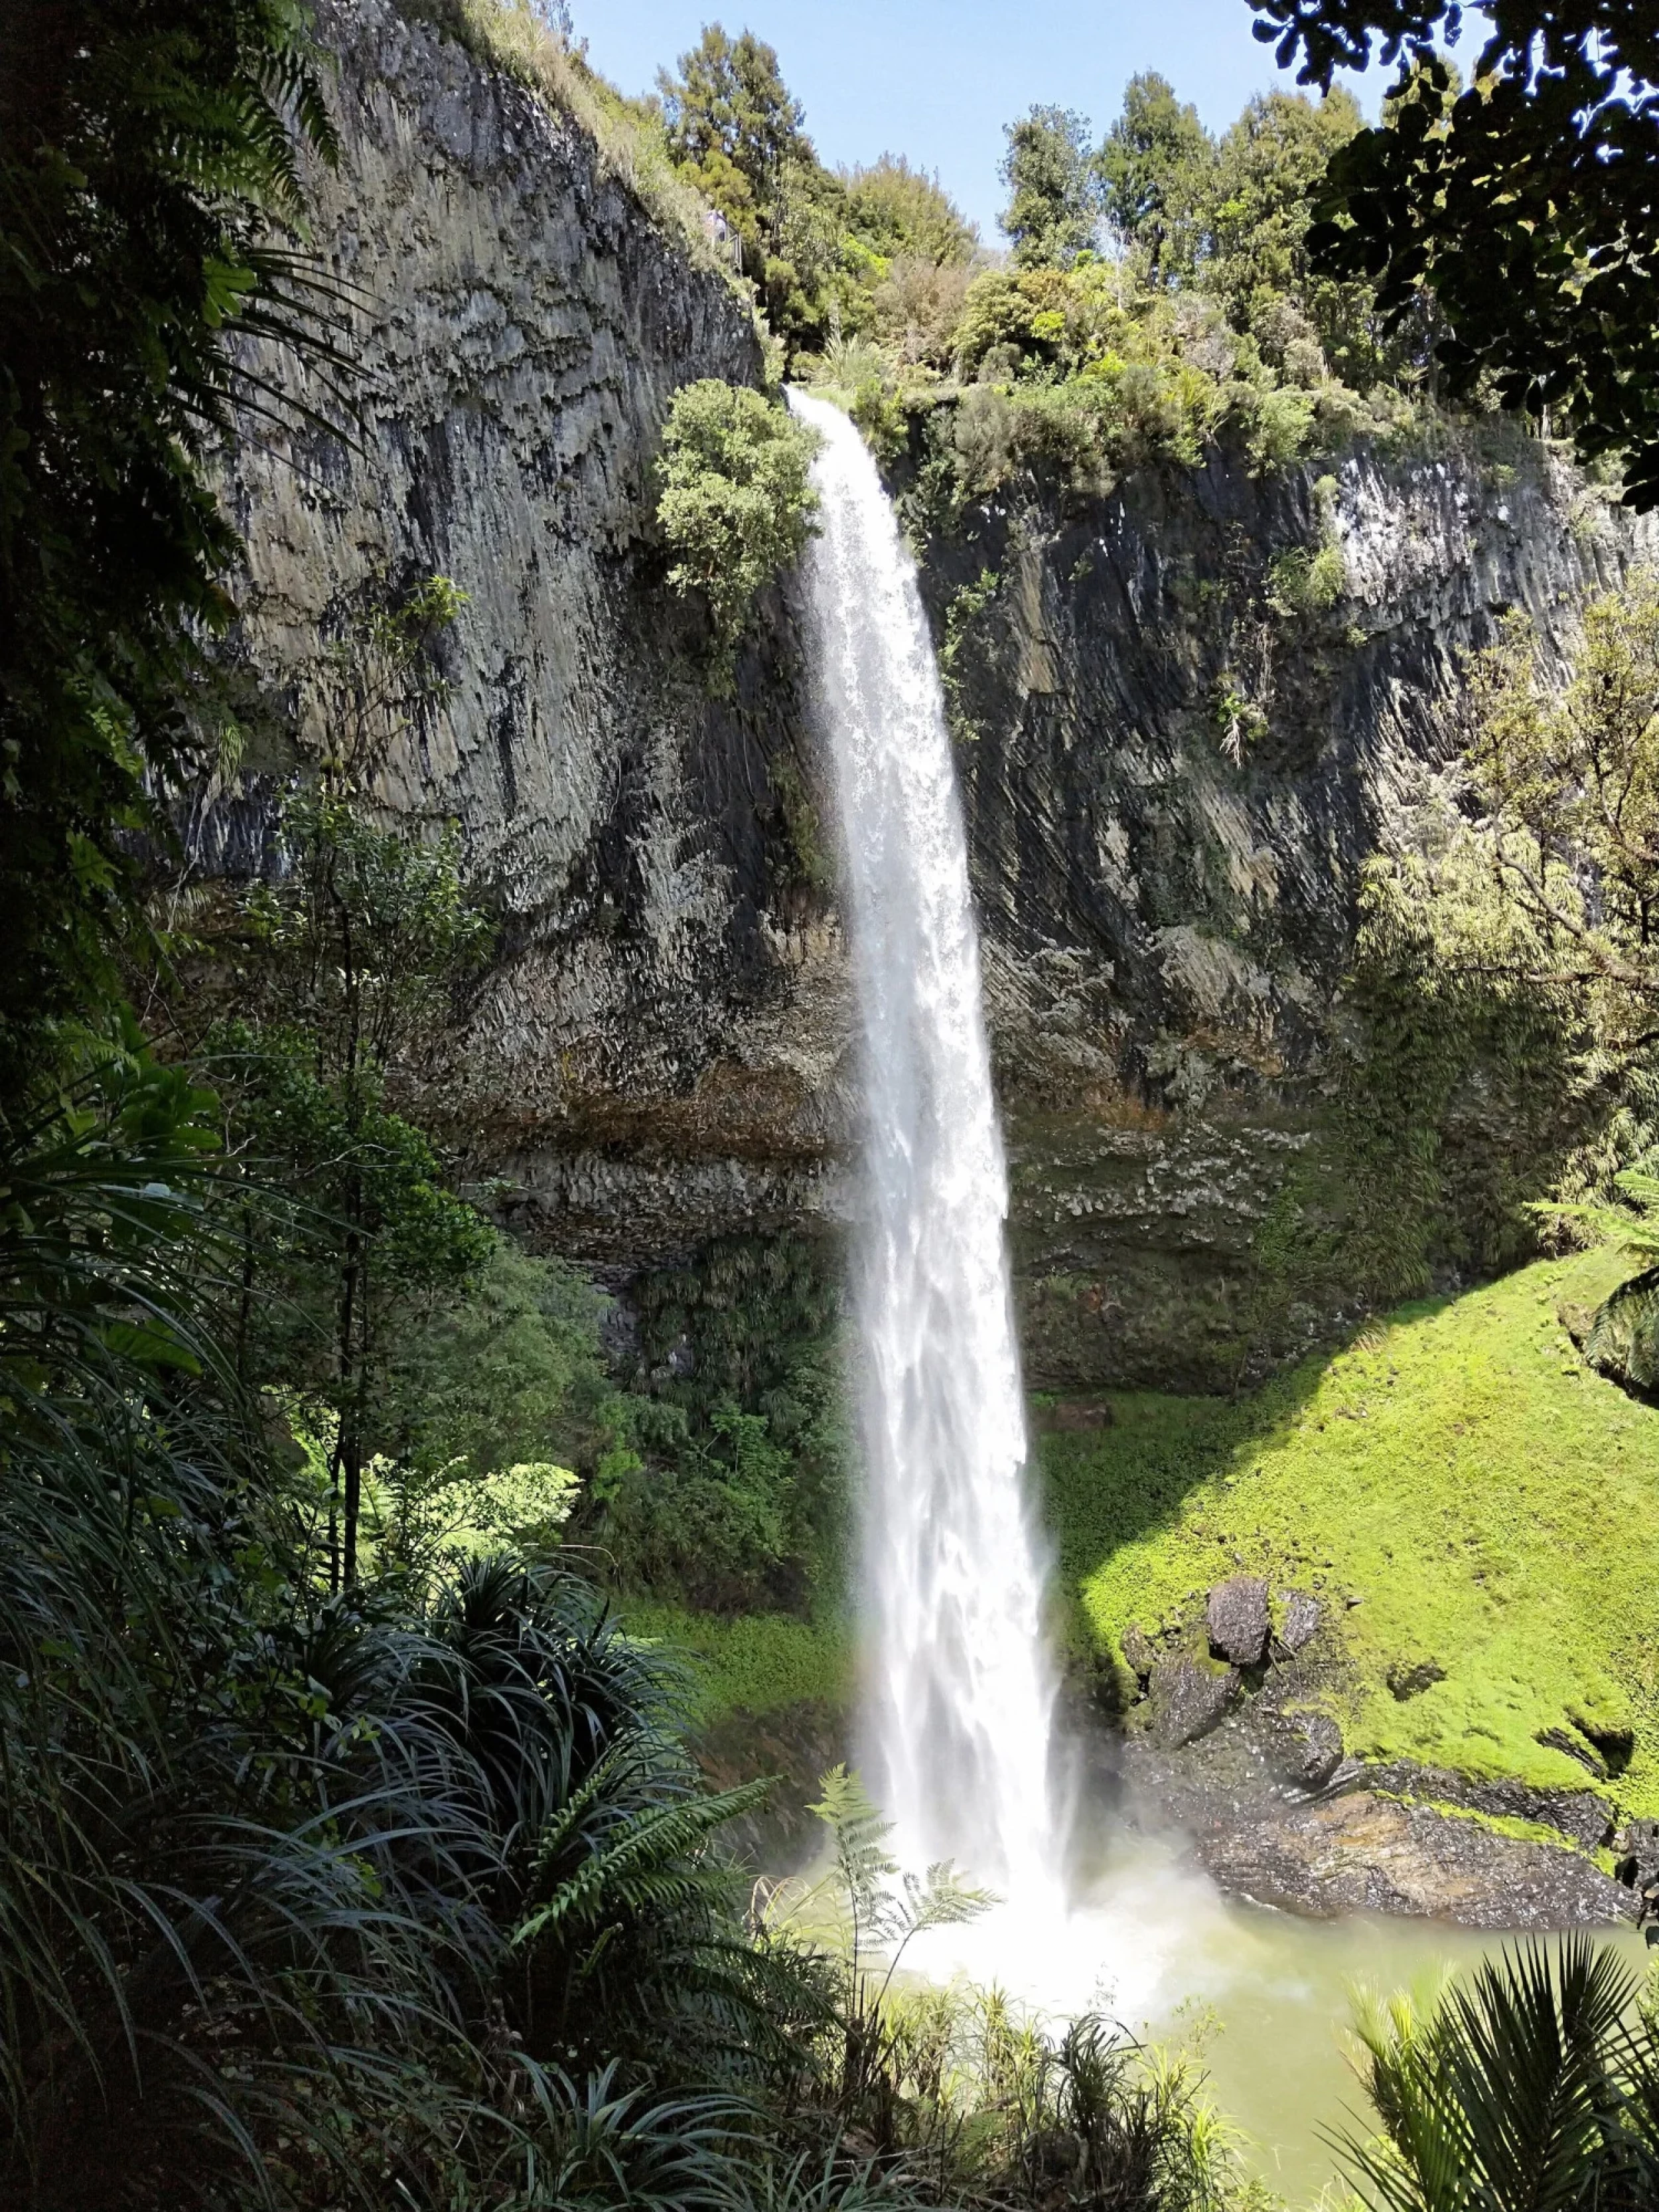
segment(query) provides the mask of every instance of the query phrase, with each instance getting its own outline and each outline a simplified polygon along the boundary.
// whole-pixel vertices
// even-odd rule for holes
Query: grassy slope
[[[1542,1262],[1455,1300],[1403,1309],[1328,1363],[1314,1362],[1247,1403],[1121,1396],[1110,1430],[1044,1437],[1041,1452],[1074,1632],[1112,1652],[1132,1620],[1150,1629],[1194,1609],[1194,1594],[1240,1567],[1320,1591],[1337,1607],[1354,1679],[1343,1716],[1355,1749],[1569,1786],[1585,1782],[1584,1768],[1534,1739],[1576,1713],[1634,1724],[1638,1748],[1618,1795],[1632,1808],[1659,1813],[1659,1417],[1584,1369],[1555,1319],[1561,1299],[1591,1304],[1627,1270],[1601,1253],[1568,1262]],[[1446,1678],[1402,1703],[1386,1686],[1390,1670],[1429,1660]]]
[[[849,1693],[853,1656],[850,1638],[838,1625],[809,1622],[784,1614],[757,1614],[729,1618],[631,1599],[622,1601],[619,1607],[625,1626],[634,1635],[672,1644],[695,1658],[700,1717],[713,1721],[736,1709],[766,1714],[808,1698],[841,1705]]]

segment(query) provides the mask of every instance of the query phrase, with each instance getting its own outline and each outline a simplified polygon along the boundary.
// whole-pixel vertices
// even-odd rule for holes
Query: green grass
[[[712,1722],[737,1709],[763,1714],[808,1699],[842,1705],[850,1695],[854,1654],[851,1636],[839,1622],[817,1623],[780,1613],[726,1617],[642,1601],[622,1600],[617,1607],[624,1625],[632,1635],[667,1643],[692,1656],[698,1684],[698,1717]]]
[[[1628,1268],[1606,1252],[1539,1264],[1456,1299],[1404,1308],[1335,1358],[1310,1364],[1244,1403],[1122,1395],[1109,1430],[1043,1437],[1040,1453],[1074,1634],[1115,1657],[1131,1621],[1150,1631],[1194,1613],[1206,1587],[1240,1570],[1316,1591],[1339,1625],[1348,1676],[1333,1698],[1352,1750],[1561,1786],[1583,1786],[1585,1768],[1537,1736],[1580,1720],[1633,1727],[1637,1748],[1615,1793],[1630,1809],[1659,1814],[1659,1417],[1583,1367],[1555,1317],[1561,1301],[1593,1304]],[[1388,1687],[1389,1674],[1430,1661],[1445,1677],[1402,1702]]]

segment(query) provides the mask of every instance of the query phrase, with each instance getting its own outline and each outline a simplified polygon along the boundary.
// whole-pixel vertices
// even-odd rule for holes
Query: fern
[[[762,1802],[772,1785],[763,1779],[714,1796],[644,1808],[624,1814],[616,1832],[556,1889],[552,1896],[514,1930],[512,1947],[522,1949],[567,1920],[592,1921],[605,1913],[684,1910],[693,1902],[701,1889],[695,1864],[686,1865],[724,1824]],[[605,1808],[606,1793],[618,1787],[637,1764],[636,1751],[607,1758],[579,1794],[580,1804],[573,1819],[560,1815],[550,1832],[550,1844],[538,1853],[538,1870],[544,1873],[579,1838],[584,1820]]]

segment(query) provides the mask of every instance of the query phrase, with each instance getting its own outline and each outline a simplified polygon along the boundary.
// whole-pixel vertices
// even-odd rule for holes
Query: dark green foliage
[[[266,1018],[231,1022],[205,1041],[230,1099],[232,1133],[250,1175],[286,1194],[282,1206],[241,1208],[234,1336],[240,1373],[249,1381],[279,1379],[331,1416],[329,1568],[335,1581],[356,1578],[364,1467],[392,1419],[383,1401],[397,1329],[441,1292],[456,1293],[490,1257],[495,1237],[476,1212],[450,1191],[434,1146],[388,1099],[388,1080],[429,1035],[453,981],[481,947],[483,924],[464,896],[452,837],[429,846],[400,830],[378,828],[326,786],[292,793],[283,817],[290,868],[276,884],[257,886],[245,904],[255,959],[244,971],[247,1001]]]
[[[848,225],[856,236],[875,252],[890,258],[910,257],[937,265],[960,264],[971,259],[977,244],[976,231],[955,206],[936,179],[912,167],[904,158],[884,155],[875,163],[842,173]]]
[[[222,627],[231,611],[218,582],[236,547],[197,465],[206,439],[228,425],[234,404],[264,404],[270,392],[232,358],[239,335],[320,347],[330,298],[287,244],[300,222],[296,139],[331,159],[335,146],[300,0],[9,0],[0,16],[0,896],[9,932],[0,999],[11,1087],[43,1048],[40,1021],[107,1001],[111,938],[135,920],[134,830],[162,836],[159,790],[210,750],[212,737],[190,709],[204,676],[199,638]]]
[[[697,174],[730,220],[741,224],[774,205],[787,167],[814,157],[803,128],[805,112],[782,82],[775,51],[744,30],[734,41],[717,22],[706,27],[700,46],[679,58],[678,79],[663,71],[658,76],[671,149],[678,161]]]
[[[656,471],[659,484],[657,519],[674,561],[667,580],[678,592],[700,592],[710,612],[714,646],[712,673],[716,686],[730,688],[735,650],[760,591],[781,570],[798,561],[811,532],[818,501],[809,481],[810,465],[819,442],[816,433],[791,416],[781,402],[751,389],[704,378],[682,387],[673,397]]]
[[[504,2202],[539,2164],[656,2174],[667,2203],[705,2202],[735,2185],[730,2151],[747,2124],[728,2097],[644,2095],[644,2063],[658,2082],[754,2078],[774,2031],[708,1836],[755,1793],[705,1799],[672,1735],[678,1690],[579,1584],[499,1559],[462,1570],[416,1611],[388,1589],[330,1599],[297,1547],[282,1472],[214,1339],[201,1224],[216,1195],[210,1100],[137,1054],[111,1065],[0,1164],[0,1378],[9,1416],[0,1451],[0,1717],[8,1757],[0,1806],[0,2186],[27,2211],[355,2201]]]
[[[692,1266],[654,1272],[632,1285],[640,1340],[617,1444],[601,1462],[579,1532],[608,1550],[623,1579],[719,1607],[765,1602],[800,1605],[811,1587],[833,1586],[844,1547],[844,1494],[836,1337],[838,1300],[827,1255],[803,1239],[738,1237],[713,1240]]]
[[[1404,1999],[1362,2011],[1363,2081],[1386,2134],[1382,2145],[1348,2137],[1340,2147],[1370,2203],[1391,2212],[1564,2212],[1566,2208],[1650,2205],[1659,2187],[1659,2061],[1650,2020],[1633,2020],[1638,1984],[1615,1953],[1576,1934],[1508,1952],[1450,1986],[1425,2016]]]
[[[434,1476],[460,1463],[473,1479],[501,1473],[516,1462],[551,1459],[573,1466],[589,1461],[614,1394],[606,1381],[599,1348],[599,1322],[606,1302],[580,1273],[557,1261],[532,1258],[503,1237],[495,1241],[465,1297],[441,1298],[399,1332],[388,1356],[378,1443],[403,1466]]]
[[[782,80],[775,52],[746,32],[734,40],[717,24],[706,28],[700,46],[680,58],[678,76],[659,76],[668,149],[684,179],[721,214],[737,240],[743,272],[753,282],[773,331],[784,343],[788,358],[834,352],[847,334],[916,320],[916,293],[929,291],[928,272],[961,266],[972,256],[975,234],[936,182],[887,155],[870,167],[836,175],[822,165],[805,130],[803,111]],[[883,289],[896,282],[899,295],[882,304]],[[945,286],[947,302],[959,305],[960,292]],[[940,319],[936,301],[926,319],[931,326]]]
[[[1218,143],[1213,170],[1200,211],[1204,287],[1224,303],[1232,326],[1253,337],[1264,357],[1287,383],[1310,387],[1331,373],[1358,391],[1366,391],[1385,370],[1404,365],[1399,349],[1388,352],[1370,289],[1364,282],[1339,283],[1316,264],[1308,242],[1316,199],[1330,159],[1361,129],[1362,115],[1352,96],[1338,87],[1318,103],[1277,92],[1254,99]]]
[[[1097,496],[1123,471],[1164,462],[1192,467],[1217,443],[1240,452],[1252,473],[1279,469],[1314,452],[1337,452],[1358,434],[1393,437],[1410,422],[1424,337],[1419,323],[1390,336],[1365,283],[1337,282],[1316,266],[1306,241],[1329,155],[1360,125],[1358,106],[1340,90],[1320,102],[1279,93],[1255,100],[1217,142],[1160,76],[1131,80],[1121,114],[1093,152],[1085,123],[1068,110],[1037,109],[1011,131],[1012,266],[933,271],[926,284],[898,270],[872,295],[872,335],[886,353],[846,374],[826,357],[823,380],[854,386],[853,413],[884,458],[908,451],[915,468],[909,504],[921,527],[954,530],[967,508],[1025,471]],[[1093,251],[1097,228],[1109,232],[1122,251],[1109,258]]]
[[[285,1204],[256,1231],[256,1209],[241,1209],[234,1339],[244,1380],[280,1381],[329,1416],[331,1492],[327,1544],[331,1578],[350,1583],[356,1574],[364,1467],[393,1420],[383,1401],[395,1331],[440,1293],[457,1293],[490,1257],[495,1238],[475,1211],[451,1191],[431,1141],[397,1104],[414,1089],[430,1109],[432,1079],[416,1084],[413,1069],[431,1055],[459,981],[481,957],[489,930],[462,882],[455,830],[433,836],[373,820],[361,796],[408,717],[442,689],[427,657],[431,635],[464,604],[447,580],[434,576],[399,605],[379,605],[325,659],[333,696],[318,781],[292,787],[281,805],[283,872],[246,895],[234,925],[242,946],[238,997],[246,1012],[201,1042],[228,1087],[233,1139],[252,1175],[285,1193]]]
[[[1554,1228],[1568,1226],[1593,1243],[1612,1244],[1639,1268],[1630,1279],[1616,1287],[1589,1317],[1581,1346],[1588,1363],[1638,1396],[1659,1401],[1659,1177],[1638,1169],[1617,1173],[1613,1181],[1620,1203],[1539,1204],[1529,1209]]]
[[[1586,456],[1622,456],[1628,500],[1642,508],[1659,505],[1659,326],[1653,312],[1654,270],[1659,244],[1659,21],[1647,0],[1510,0],[1494,10],[1466,90],[1432,42],[1456,32],[1462,10],[1450,0],[1261,0],[1257,37],[1276,40],[1281,65],[1303,57],[1302,81],[1328,85],[1335,67],[1364,62],[1378,40],[1385,62],[1404,58],[1385,126],[1357,135],[1332,162],[1314,245],[1323,266],[1338,277],[1362,276],[1376,285],[1383,313],[1406,319],[1426,286],[1448,329],[1437,350],[1449,393],[1467,395],[1488,382],[1508,408],[1563,416]]]
[[[1088,122],[1074,111],[1052,106],[1034,106],[1023,118],[1005,129],[1008,147],[1000,171],[1011,197],[999,223],[1012,242],[1014,263],[1020,267],[1064,267],[1096,246],[1103,204],[1101,181],[1092,157]]]
[[[790,345],[822,339],[841,246],[840,185],[821,166],[805,131],[803,110],[782,82],[775,50],[745,31],[734,40],[715,23],[705,28],[700,46],[679,58],[678,78],[660,71],[659,82],[670,153],[689,183],[723,215],[738,242],[743,270],[757,283],[774,331]]]
[[[1125,89],[1122,112],[1108,131],[1098,157],[1103,214],[1112,232],[1125,247],[1144,257],[1148,276],[1156,282],[1168,265],[1178,271],[1189,267],[1194,250],[1186,234],[1213,157],[1213,145],[1192,105],[1179,102],[1168,80],[1155,72],[1132,77]]]

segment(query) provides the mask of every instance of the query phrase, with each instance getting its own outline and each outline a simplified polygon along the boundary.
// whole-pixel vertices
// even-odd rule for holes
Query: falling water
[[[1062,1885],[1048,1771],[1054,1686],[1040,1631],[1044,1574],[1023,1489],[1026,1443],[1004,1249],[1006,1182],[990,1084],[963,823],[939,682],[915,576],[873,464],[854,426],[830,404],[792,395],[792,405],[825,440],[814,471],[824,512],[807,564],[819,708],[834,767],[861,1031],[866,1118],[854,1285],[864,1376],[860,1419],[867,1475],[863,1554],[872,1637],[863,1747],[868,1778],[896,1826],[899,1855],[913,1867],[945,1856],[1007,1892],[1010,1903],[975,1928],[939,1930],[907,1954],[927,1973],[995,1984],[1052,2020],[1105,2003],[1122,2021],[1168,2027],[1177,1996],[1218,2002],[1227,2021],[1214,2056],[1218,2087],[1261,2140],[1258,2163],[1275,2186],[1319,2191],[1331,2176],[1313,2125],[1350,2119],[1351,2075],[1334,2035],[1354,1972],[1389,1983],[1495,1940],[1449,1928],[1356,1919],[1322,1924],[1223,1899],[1170,1839],[1103,1823],[1076,1899]]]
[[[873,462],[854,424],[828,403],[795,395],[790,404],[824,440],[813,474],[823,514],[806,562],[819,710],[833,763],[860,1024],[865,1117],[853,1288],[863,1373],[860,1428],[866,1473],[862,1555],[869,1629],[863,1756],[872,1789],[894,1823],[901,1857],[917,1865],[945,1857],[1027,1901],[1058,1893],[1048,1760],[1054,1687],[1042,1636],[1043,1568],[1024,1493],[1025,1430],[1003,1237],[1008,1194],[981,1012],[980,962],[961,810],[938,674],[915,573]]]

